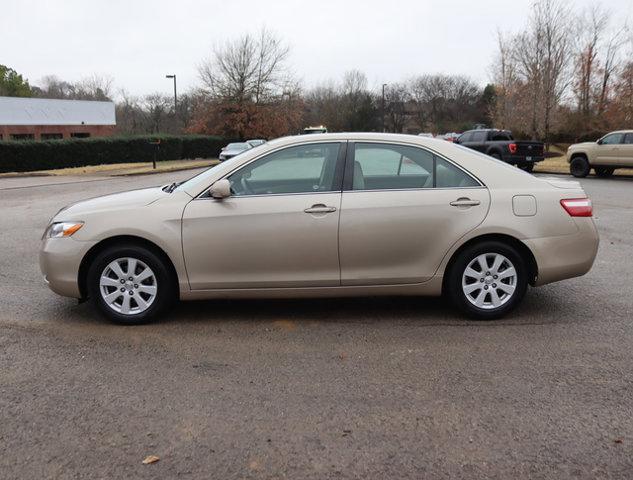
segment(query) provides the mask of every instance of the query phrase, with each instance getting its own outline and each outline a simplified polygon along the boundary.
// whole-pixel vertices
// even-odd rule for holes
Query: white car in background
[[[236,143],[231,143],[222,149],[219,155],[219,160],[224,161],[234,157],[243,152],[252,148],[254,148],[247,142],[234,142]]]
[[[250,145],[253,148],[261,145],[267,142],[265,141],[267,140],[262,139],[250,139],[252,140],[247,140],[246,143]]]

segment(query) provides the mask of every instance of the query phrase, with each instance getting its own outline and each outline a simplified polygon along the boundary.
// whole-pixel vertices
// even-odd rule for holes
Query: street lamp
[[[386,83],[382,85],[382,93],[381,114],[381,119],[382,131],[384,134],[385,130],[385,89],[387,85]]]
[[[176,80],[176,76],[175,74],[166,75],[167,80],[168,79],[173,79],[174,93],[174,113],[176,116],[177,108],[177,93]]]

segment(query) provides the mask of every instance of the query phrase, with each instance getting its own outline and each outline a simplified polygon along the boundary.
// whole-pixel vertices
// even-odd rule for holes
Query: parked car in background
[[[567,160],[570,164],[570,173],[576,177],[583,177],[587,176],[592,168],[598,176],[607,177],[612,175],[617,168],[633,168],[633,130],[622,130],[609,133],[598,140],[594,142],[586,142],[571,145],[567,151]]]
[[[266,143],[266,140],[262,139],[250,139],[252,140],[247,140],[246,143],[247,143],[253,148],[263,144]]]
[[[447,141],[451,142],[455,142],[455,140],[462,134],[454,132],[448,132],[450,133],[445,133],[441,138]]]
[[[224,161],[234,157],[243,152],[252,148],[253,148],[249,143],[245,142],[239,142],[235,143],[231,143],[222,149],[219,155],[219,160]]]
[[[592,267],[598,247],[598,234],[593,221],[591,202],[577,181],[533,177],[467,148],[419,136],[372,133],[335,134],[287,137],[273,140],[182,182],[85,200],[58,211],[42,236],[40,267],[51,289],[61,295],[92,300],[105,315],[118,323],[133,324],[152,320],[175,299],[314,297],[396,295],[444,295],[467,315],[485,320],[505,315],[520,303],[529,285],[537,286],[585,274]]]
[[[310,134],[327,133],[328,131],[326,127],[322,125],[318,126],[310,126],[303,129],[302,133],[305,134]]]
[[[455,142],[456,143],[488,155],[492,157],[518,167],[529,172],[533,170],[535,163],[544,160],[544,143],[535,141],[516,141],[513,137],[511,132],[506,130],[488,129],[479,129],[464,132]]]
[[[434,138],[434,137],[433,133],[427,132],[421,132],[423,133],[419,133],[418,136],[428,138]]]

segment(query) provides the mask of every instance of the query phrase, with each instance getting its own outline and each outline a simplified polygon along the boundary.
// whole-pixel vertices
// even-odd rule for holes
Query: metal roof
[[[102,101],[65,100],[15,97],[0,97],[0,125],[116,125],[114,102]]]

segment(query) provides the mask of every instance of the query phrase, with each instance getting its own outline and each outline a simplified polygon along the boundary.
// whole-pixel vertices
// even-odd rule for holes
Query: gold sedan
[[[347,133],[289,137],[271,141],[209,169],[183,183],[116,194],[83,201],[62,209],[52,220],[42,239],[40,266],[51,289],[60,295],[92,300],[107,317],[122,324],[138,324],[155,318],[177,299],[362,296],[367,295],[448,295],[453,305],[472,318],[489,319],[501,317],[519,304],[529,285],[537,286],[585,274],[594,262],[599,243],[590,201],[578,182],[537,178],[482,154],[439,140],[407,135]]]

